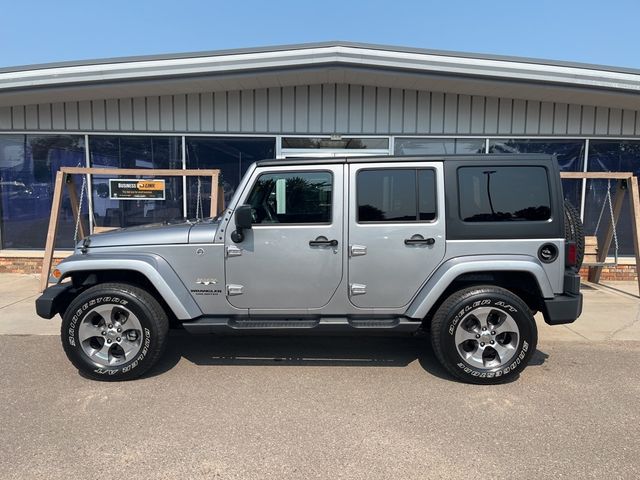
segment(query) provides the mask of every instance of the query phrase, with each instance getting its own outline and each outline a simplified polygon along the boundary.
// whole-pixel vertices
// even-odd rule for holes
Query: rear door
[[[392,163],[349,164],[349,193],[348,229],[349,256],[348,265],[349,295],[352,303],[358,307],[401,307],[408,304],[421,285],[441,262],[445,253],[444,191],[442,162],[396,162]]]

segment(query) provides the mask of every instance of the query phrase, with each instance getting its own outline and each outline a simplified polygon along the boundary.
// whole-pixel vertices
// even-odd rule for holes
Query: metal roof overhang
[[[473,56],[454,53],[357,44],[319,44],[264,49],[214,52],[168,57],[144,57],[34,66],[0,70],[0,106],[110,98],[262,88],[327,83],[344,83],[545,101],[634,109],[640,109],[640,71],[597,66],[505,57]]]

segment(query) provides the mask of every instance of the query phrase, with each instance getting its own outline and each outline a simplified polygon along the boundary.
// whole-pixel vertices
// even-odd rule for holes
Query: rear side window
[[[374,169],[359,171],[356,178],[357,214],[358,223],[377,222],[400,222],[433,221],[436,217],[436,197],[435,172],[431,169]]]
[[[458,185],[460,212],[461,219],[466,222],[499,222],[522,221],[544,221],[550,219],[551,214],[549,185],[547,173],[545,167],[525,166],[488,166],[483,167],[462,167],[458,169]]]
[[[258,178],[246,202],[252,206],[253,224],[279,224],[331,223],[332,191],[332,173],[324,171],[306,171],[302,172],[283,172],[262,174]]]

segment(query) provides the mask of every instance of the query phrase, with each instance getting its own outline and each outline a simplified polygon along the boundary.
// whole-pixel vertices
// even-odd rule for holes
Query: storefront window
[[[588,170],[594,172],[633,172],[636,176],[640,174],[640,141],[613,141],[591,140],[589,146]],[[587,180],[584,221],[585,235],[595,235],[596,227],[600,216],[601,220],[597,233],[600,245],[604,240],[606,229],[610,222],[610,213],[608,204],[604,204],[609,187],[613,201],[616,189],[616,182],[604,180]],[[625,199],[617,227],[620,255],[633,255],[633,241],[628,198]],[[613,241],[608,255],[613,255],[614,251]]]
[[[94,175],[92,189],[95,224],[100,227],[124,227],[175,220],[183,217],[183,198],[182,177],[165,177],[165,200],[111,200],[109,192],[109,179],[131,177],[110,175],[106,176]],[[91,166],[98,168],[182,169],[181,150],[181,137],[123,136],[91,136],[89,142]]]
[[[427,138],[395,138],[395,155],[433,155],[456,154],[472,154],[485,152],[485,139],[449,139]]]
[[[275,158],[275,138],[218,137],[186,137],[187,155],[187,169],[221,169],[220,184],[224,191],[224,202],[226,206],[233,195],[242,177],[250,165],[257,160]],[[188,197],[187,210],[189,219],[196,217],[196,209],[198,202],[198,178],[188,178]],[[200,177],[200,198],[204,217],[210,216],[211,180],[205,177]]]
[[[68,135],[0,135],[0,204],[2,223],[2,248],[11,249],[42,249],[45,245],[52,203],[55,176],[60,167],[85,165],[84,137]],[[76,219],[72,213],[71,205],[65,189],[59,216],[58,232],[56,240],[56,248],[73,248],[73,238]],[[79,193],[82,179],[77,175],[74,179]],[[82,209],[86,216],[86,204]]]
[[[495,139],[490,141],[489,146],[489,153],[510,153],[514,154],[525,153],[539,153],[553,155],[557,156],[558,163],[561,171],[583,171],[584,153],[585,144],[584,140],[564,140],[560,139],[556,140],[550,139],[543,140],[533,139]],[[564,197],[579,209],[581,204],[582,188],[582,182],[578,180],[563,180]]]

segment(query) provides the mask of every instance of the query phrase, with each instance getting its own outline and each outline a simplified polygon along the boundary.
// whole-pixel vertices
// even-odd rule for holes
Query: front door
[[[444,189],[442,163],[404,163],[349,164],[349,250],[348,273],[350,299],[355,306],[364,308],[379,307],[401,307],[409,303],[422,284],[442,261],[445,251]]]
[[[231,221],[226,233],[225,243],[227,250],[226,267],[227,299],[235,307],[268,313],[265,309],[301,311],[320,308],[327,304],[335,293],[341,281],[343,272],[343,165],[276,167],[254,173],[249,187],[239,199],[239,204],[248,204],[252,206],[253,222],[252,229],[244,231],[245,239],[236,245],[230,238],[235,227]]]

